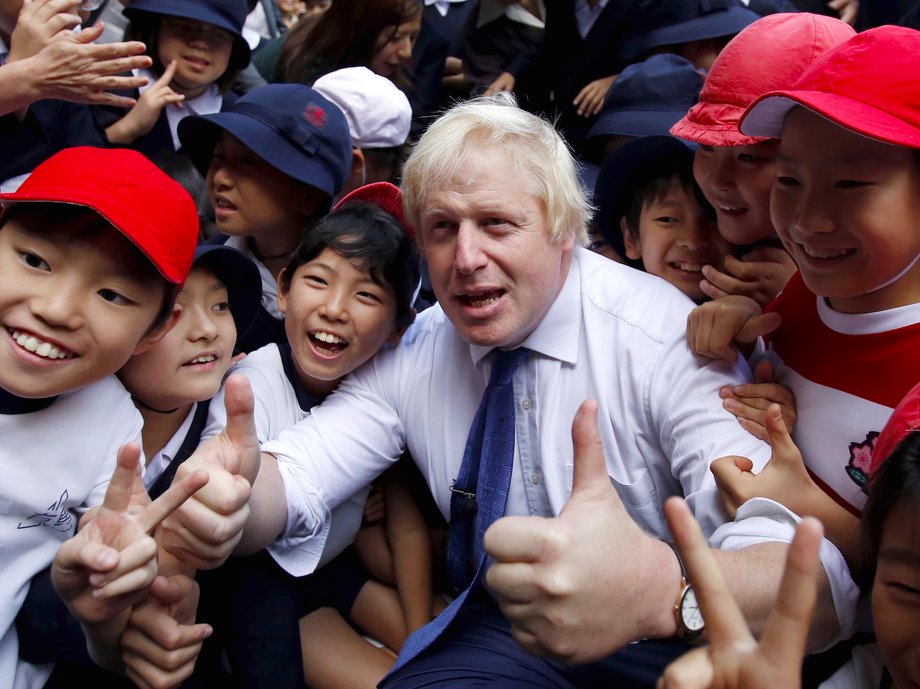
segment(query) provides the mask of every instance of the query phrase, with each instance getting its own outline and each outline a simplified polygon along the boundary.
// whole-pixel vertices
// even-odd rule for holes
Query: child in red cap
[[[691,316],[691,342],[700,353],[733,358],[724,348],[733,337],[742,340],[764,333],[777,365],[777,380],[795,393],[798,418],[793,438],[801,453],[790,443],[776,407],[751,402],[750,416],[764,423],[774,445],[774,460],[755,478],[744,460],[717,460],[713,470],[730,503],[736,506],[755,496],[775,499],[799,514],[813,514],[823,520],[829,537],[853,564],[858,559],[857,518],[862,510],[875,441],[896,405],[920,377],[920,359],[915,355],[920,339],[920,154],[920,83],[914,78],[920,65],[920,32],[896,27],[883,27],[860,34],[820,57],[790,89],[764,94],[745,112],[740,125],[743,134],[780,138],[771,212],[778,234],[800,269],[766,313],[749,297],[735,296],[700,307],[709,320]],[[727,405],[740,403],[731,396],[745,391],[725,391]]]
[[[738,130],[738,120],[745,108],[763,93],[790,86],[822,53],[855,35],[852,27],[837,19],[806,13],[779,13],[759,19],[740,32],[720,53],[707,77],[698,103],[670,130],[673,135],[699,144],[694,163],[694,174],[706,198],[716,211],[719,231],[726,240],[739,247],[737,257],[727,257],[724,273],[711,266],[704,271],[703,289],[712,299],[727,294],[742,294],[752,297],[764,306],[777,295],[796,268],[779,244],[769,213],[769,203],[777,141],[768,137],[743,134]]]
[[[151,346],[171,328],[178,314],[174,301],[190,267],[199,225],[194,204],[186,192],[137,152],[74,147],[63,151],[39,166],[16,193],[0,195],[0,317],[4,334],[0,349],[0,433],[4,471],[0,515],[3,524],[3,575],[0,579],[0,685],[7,687],[42,687],[49,674],[49,665],[32,665],[20,659],[13,621],[34,576],[51,565],[54,587],[87,630],[91,656],[101,664],[115,664],[116,644],[133,602],[143,595],[156,573],[155,544],[147,532],[207,479],[200,474],[181,483],[140,513],[128,514],[128,502],[136,491],[139,456],[138,442],[142,423],[127,393],[113,375],[131,356]],[[91,507],[102,506],[90,521],[84,516],[79,534],[74,536],[78,520]]]

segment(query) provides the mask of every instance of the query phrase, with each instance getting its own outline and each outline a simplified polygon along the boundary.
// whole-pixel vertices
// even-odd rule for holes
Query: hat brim
[[[231,63],[235,69],[245,68],[251,61],[251,48],[239,29],[221,16],[207,12],[207,8],[203,8],[199,11],[197,5],[194,11],[190,10],[188,0],[171,0],[141,1],[135,0],[135,3],[123,9],[123,14],[131,21],[140,21],[149,20],[154,16],[176,16],[205,22],[225,30],[232,34],[234,41]]]
[[[260,273],[254,262],[233,247],[219,244],[202,244],[197,247],[192,267],[203,267],[213,273],[224,285],[228,292],[230,310],[236,327],[238,339],[252,326],[261,305],[262,286]]]
[[[914,127],[906,124],[897,118],[870,105],[842,95],[812,91],[779,91],[765,94],[756,100],[742,115],[740,125],[742,133],[753,136],[766,136],[772,138],[781,138],[784,119],[792,107],[801,106],[848,130],[869,138],[899,146],[920,148],[920,132]]]
[[[739,118],[745,110],[741,107],[729,104],[715,104],[702,102],[695,105],[669,129],[671,135],[682,139],[707,146],[721,146],[725,147],[752,145],[771,139],[767,136],[752,136],[743,134],[738,127]]]
[[[331,201],[336,192],[335,181],[327,168],[317,159],[308,155],[271,127],[249,115],[233,112],[223,112],[209,115],[185,117],[179,124],[178,133],[182,147],[198,170],[205,176],[213,156],[214,148],[221,131],[227,131],[269,164],[291,178],[318,189],[327,195]]]
[[[671,126],[685,114],[686,110],[630,110],[622,111],[602,112],[588,133],[588,139],[598,136],[611,136],[616,135],[640,137],[658,135],[667,135]]]
[[[736,34],[755,21],[761,18],[759,14],[740,6],[733,6],[723,10],[713,11],[693,19],[652,30],[629,39],[624,42],[620,52],[620,60],[631,60],[654,48],[697,40],[703,40]]]

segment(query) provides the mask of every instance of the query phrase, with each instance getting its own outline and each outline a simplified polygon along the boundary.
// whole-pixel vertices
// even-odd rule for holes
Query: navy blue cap
[[[625,68],[614,82],[605,99],[604,105],[587,137],[619,135],[636,137],[656,135],[666,135],[673,125],[687,114],[688,110],[697,103],[704,79],[691,62],[682,57],[672,54],[659,54]]]
[[[683,141],[670,136],[648,136],[628,142],[606,156],[601,166],[595,187],[594,200],[597,210],[594,220],[597,227],[608,243],[629,265],[640,266],[642,262],[629,260],[625,254],[625,247],[620,224],[621,218],[629,213],[636,192],[648,185],[653,179],[674,175],[682,172],[691,179],[694,153]],[[697,198],[705,208],[711,208],[697,191]]]
[[[132,21],[149,19],[150,15],[171,16],[186,18],[205,22],[226,30],[233,35],[234,43],[230,64],[237,69],[243,68],[249,64],[251,53],[250,48],[242,33],[247,14],[246,0],[134,0],[131,4],[123,10],[123,14]]]
[[[238,339],[244,334],[252,324],[261,305],[262,289],[261,275],[255,263],[240,251],[232,247],[220,244],[202,244],[196,247],[192,268],[203,267],[213,273],[224,285],[228,291],[229,307],[236,327]]]
[[[310,87],[298,84],[270,84],[254,90],[218,114],[184,117],[177,128],[183,149],[202,174],[206,175],[221,130],[227,131],[269,164],[288,176],[323,191],[331,199],[338,194],[351,170],[352,145],[346,118],[338,107]]]
[[[630,61],[655,48],[698,40],[712,39],[736,34],[750,24],[759,19],[760,15],[739,4],[738,0],[661,0],[661,6],[656,7],[656,12],[663,12],[664,16],[656,28],[631,37],[624,42],[620,52],[620,60]]]

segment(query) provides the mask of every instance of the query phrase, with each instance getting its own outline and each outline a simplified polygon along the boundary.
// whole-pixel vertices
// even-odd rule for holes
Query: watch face
[[[704,629],[705,625],[694,591],[691,587],[688,587],[685,592],[680,605],[680,611],[681,619],[684,625],[689,632],[694,633],[700,632]]]

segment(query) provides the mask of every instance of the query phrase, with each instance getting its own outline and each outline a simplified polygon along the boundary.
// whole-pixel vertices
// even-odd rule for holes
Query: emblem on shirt
[[[853,442],[849,443],[849,460],[846,469],[847,475],[865,492],[867,487],[872,458],[872,452],[875,441],[880,433],[875,431],[870,431],[863,442],[859,443]]]
[[[66,489],[60,497],[45,510],[31,515],[24,521],[19,523],[18,529],[25,529],[43,526],[58,532],[68,533],[72,531],[74,518],[66,506],[69,495]]]

